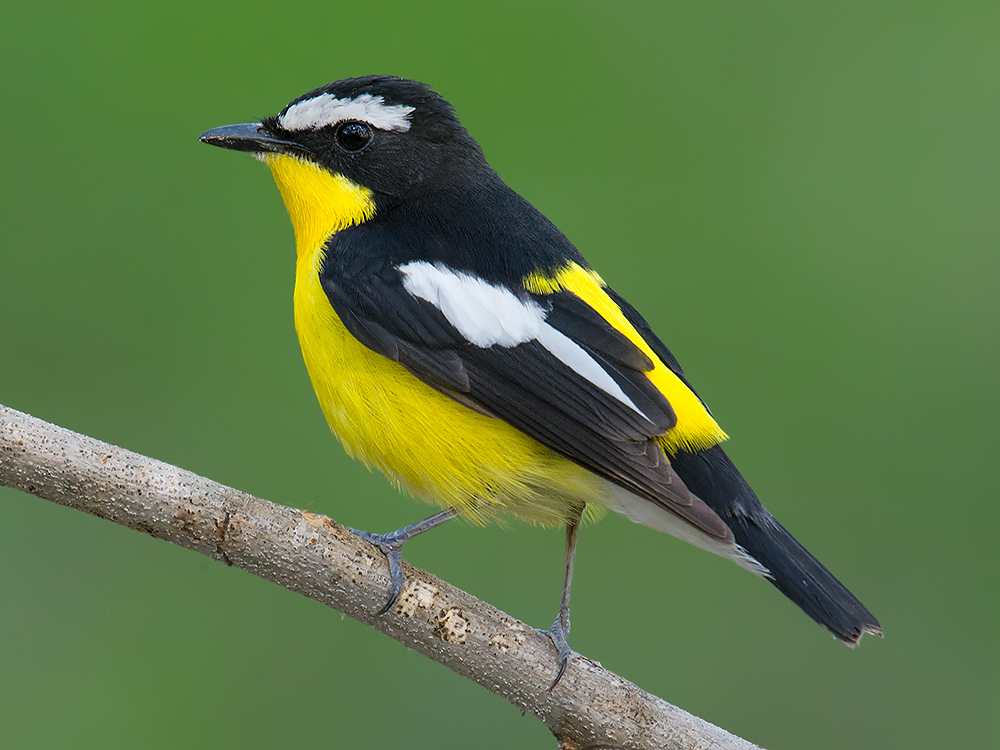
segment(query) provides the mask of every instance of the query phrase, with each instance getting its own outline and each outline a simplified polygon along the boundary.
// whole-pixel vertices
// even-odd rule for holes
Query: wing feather
[[[336,265],[331,254],[320,275],[322,288],[347,330],[366,346],[405,367],[418,378],[469,408],[507,422],[563,456],[619,486],[674,513],[718,540],[731,540],[731,533],[721,519],[686,487],[673,470],[657,439],[673,427],[677,418],[666,399],[644,374],[655,366],[651,359],[575,294],[564,291],[543,295],[476,282],[475,297],[463,297],[472,288],[461,275],[421,297],[408,290],[399,269],[364,269],[358,276]],[[537,336],[531,337],[536,321],[569,340],[574,357],[560,357]],[[495,344],[476,343],[463,334],[462,304],[469,305],[480,339],[483,326],[496,326]],[[574,367],[586,363],[586,372]]]

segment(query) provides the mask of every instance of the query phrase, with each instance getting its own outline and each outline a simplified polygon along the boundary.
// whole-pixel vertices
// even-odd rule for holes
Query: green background
[[[0,181],[0,402],[260,495],[375,531],[395,528],[428,512],[346,457],[320,417],[291,325],[294,239],[268,170],[250,158],[197,144],[203,129],[273,114],[299,93],[343,76],[388,72],[427,81],[449,99],[503,177],[556,222],[612,285],[642,311],[673,350],[732,438],[728,449],[770,509],[875,612],[887,632],[852,651],[837,643],[768,585],[724,561],[614,516],[582,529],[574,594],[572,646],[646,689],[768,748],[994,747],[1000,744],[996,482],[1000,202],[1000,6],[995,2],[414,3],[50,3],[7,0],[1,26],[3,160]],[[11,490],[0,489],[0,746],[12,748],[205,747],[553,747],[548,730],[497,697],[316,603],[187,551]],[[561,578],[562,532],[513,523],[506,528],[445,527],[406,548],[408,559],[539,627],[554,617]]]

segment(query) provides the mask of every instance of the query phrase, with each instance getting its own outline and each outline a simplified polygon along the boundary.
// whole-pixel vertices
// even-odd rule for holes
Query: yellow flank
[[[526,289],[537,294],[550,294],[563,290],[578,296],[594,309],[613,327],[623,334],[646,354],[654,363],[654,369],[645,374],[671,405],[677,417],[677,425],[659,439],[665,450],[672,455],[679,449],[702,450],[726,440],[727,436],[694,393],[656,355],[605,290],[606,285],[597,273],[571,262],[553,274],[533,273],[524,280]]]
[[[283,155],[266,155],[265,160],[271,168],[296,232],[297,258],[294,300],[295,324],[307,369],[328,423],[349,453],[384,472],[393,482],[419,498],[455,508],[473,521],[482,522],[504,512],[547,525],[565,524],[584,503],[601,503],[609,491],[607,483],[502,421],[476,413],[424,384],[401,366],[363,346],[347,331],[328,301],[319,281],[326,241],[338,230],[372,218],[375,209],[370,192],[340,175],[334,175],[306,161]]]

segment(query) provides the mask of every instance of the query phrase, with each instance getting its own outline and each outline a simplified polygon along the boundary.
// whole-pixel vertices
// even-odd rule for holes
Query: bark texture
[[[555,649],[548,636],[422,570],[403,564],[407,583],[391,612],[375,617],[387,592],[388,568],[384,555],[329,518],[268,502],[187,471],[68,430],[0,405],[0,483],[180,545],[308,596],[375,629],[480,684],[547,724],[562,748],[635,748],[752,750],[756,746],[670,704],[576,653],[556,689],[549,691],[556,669]]]

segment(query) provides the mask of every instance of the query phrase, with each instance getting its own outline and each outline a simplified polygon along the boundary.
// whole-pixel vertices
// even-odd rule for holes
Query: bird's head
[[[336,81],[296,98],[277,115],[254,122],[213,128],[200,136],[200,141],[225,148],[252,153],[270,166],[292,220],[300,253],[312,251],[334,231],[368,220],[377,213],[441,190],[461,190],[461,183],[488,169],[478,146],[458,120],[448,102],[421,83],[390,76],[369,76]]]

